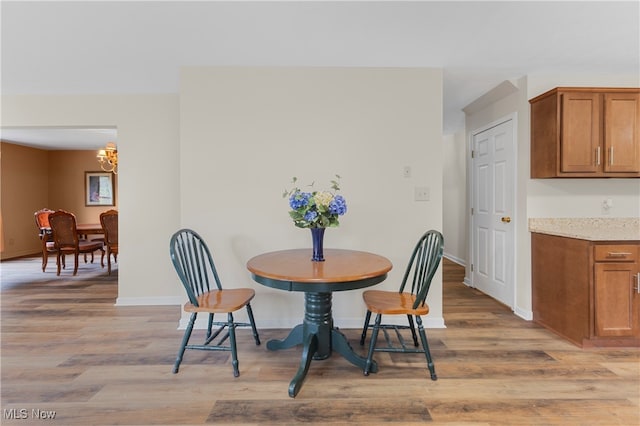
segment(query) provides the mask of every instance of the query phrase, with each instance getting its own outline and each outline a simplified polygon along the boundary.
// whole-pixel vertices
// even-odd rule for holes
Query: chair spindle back
[[[415,309],[424,304],[433,278],[440,263],[443,253],[443,247],[444,239],[440,232],[434,230],[430,230],[422,235],[415,247],[411,256],[400,287],[399,292],[402,293],[409,279],[411,279],[411,289],[410,293],[415,295],[416,299],[413,308]]]
[[[195,306],[199,306],[197,296],[210,291],[213,280],[218,290],[223,290],[210,252],[205,242],[195,231],[188,229],[181,229],[172,236],[170,243],[170,254],[172,262],[181,281],[188,295],[190,303]]]

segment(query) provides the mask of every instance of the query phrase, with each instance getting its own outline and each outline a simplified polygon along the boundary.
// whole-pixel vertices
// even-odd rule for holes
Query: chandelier
[[[101,167],[103,171],[108,172],[112,172],[117,175],[118,154],[116,145],[112,141],[106,144],[105,148],[98,151],[97,157]]]

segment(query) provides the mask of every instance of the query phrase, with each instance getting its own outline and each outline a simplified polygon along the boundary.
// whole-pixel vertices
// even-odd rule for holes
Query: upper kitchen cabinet
[[[640,177],[640,88],[577,88],[557,87],[530,100],[531,108],[531,178],[628,177]]]

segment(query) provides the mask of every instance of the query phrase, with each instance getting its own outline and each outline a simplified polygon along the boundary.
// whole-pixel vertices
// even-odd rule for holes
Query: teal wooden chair
[[[367,308],[360,344],[364,345],[368,328],[372,327],[372,332],[364,373],[369,376],[374,352],[425,353],[428,368],[432,380],[438,380],[421,317],[428,314],[429,308],[425,301],[433,278],[441,261],[444,241],[441,232],[430,230],[421,236],[413,251],[398,292],[392,291],[370,290],[363,292],[363,299]],[[408,325],[382,324],[382,315],[407,315]],[[407,345],[400,331],[407,329],[411,331],[413,347]],[[387,345],[378,345],[378,334],[382,329]],[[421,342],[421,348],[418,342],[414,321],[414,317],[417,324]],[[372,312],[376,314],[375,322],[370,324]],[[394,333],[397,339],[391,339]]]
[[[236,327],[251,327],[256,345],[260,345],[259,335],[256,327],[250,301],[255,297],[255,290],[248,288],[223,289],[210,252],[205,242],[196,232],[189,229],[181,229],[174,234],[170,241],[170,256],[178,276],[187,293],[188,299],[184,306],[184,310],[191,313],[172,373],[177,373],[186,349],[191,349],[217,351],[230,351],[232,355],[232,363],[235,378],[239,376],[239,367],[236,344]],[[203,344],[189,344],[197,313],[208,313],[208,322],[205,340]],[[232,313],[245,307],[249,318],[249,323],[236,322]],[[227,314],[227,321],[213,321],[216,313]],[[218,328],[213,331],[213,325]]]

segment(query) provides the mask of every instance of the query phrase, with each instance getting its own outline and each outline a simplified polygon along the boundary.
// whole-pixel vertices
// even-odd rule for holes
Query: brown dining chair
[[[75,214],[62,210],[58,210],[49,215],[49,221],[53,235],[54,247],[57,257],[57,275],[60,275],[61,263],[62,257],[67,254],[73,254],[75,263],[73,275],[77,275],[79,254],[93,253],[99,250],[101,251],[101,266],[104,267],[104,256],[105,252],[102,241],[92,241],[80,240],[77,231]]]
[[[184,306],[184,310],[191,313],[189,322],[186,328],[173,369],[174,374],[178,372],[185,350],[190,349],[217,351],[230,351],[232,356],[232,363],[234,376],[239,377],[239,368],[236,345],[236,327],[251,327],[256,345],[260,345],[259,337],[250,303],[256,292],[250,288],[241,288],[223,289],[209,249],[203,239],[194,231],[187,229],[181,229],[174,234],[170,241],[170,256],[178,276],[186,291],[188,299]],[[190,346],[189,342],[196,318],[198,313],[208,313],[208,324],[204,344]],[[233,313],[245,307],[250,323],[235,322]],[[214,322],[214,316],[218,313],[227,315],[227,321]],[[219,328],[212,330],[213,325]]]
[[[104,234],[104,242],[106,247],[106,251],[108,271],[109,276],[111,273],[111,255],[113,255],[114,260],[117,264],[118,248],[118,211],[113,209],[101,213],[100,217],[100,221]],[[95,242],[100,240],[91,240]]]
[[[421,317],[429,313],[429,305],[425,302],[433,278],[442,259],[444,241],[441,233],[433,229],[423,234],[415,246],[398,291],[368,290],[362,293],[367,310],[360,343],[364,345],[368,327],[372,327],[372,333],[367,358],[364,369],[364,374],[368,375],[372,365],[373,352],[416,353],[421,353],[425,354],[429,371],[432,380],[438,380]],[[407,315],[408,325],[382,324],[382,315]],[[408,346],[400,332],[407,329],[411,331],[413,347]],[[382,329],[387,345],[378,345],[377,340],[380,329]],[[418,342],[414,322],[414,317],[417,324],[421,342],[421,348]],[[376,313],[375,323],[370,324],[371,313]],[[396,339],[391,338],[395,334]]]
[[[42,244],[42,270],[44,273],[48,262],[49,253],[55,253],[56,251],[54,247],[53,237],[49,221],[49,215],[55,211],[45,208],[44,208],[35,212],[34,215],[35,222],[39,233],[38,235]],[[64,268],[64,258],[62,258],[62,263]]]

